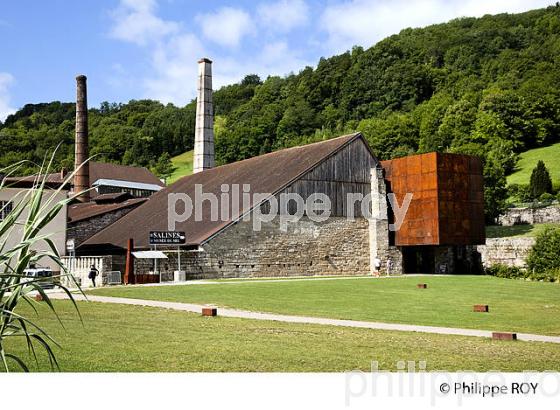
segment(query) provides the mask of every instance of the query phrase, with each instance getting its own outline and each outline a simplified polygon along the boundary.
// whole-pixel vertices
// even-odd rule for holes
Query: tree
[[[162,179],[167,180],[171,175],[174,172],[175,168],[172,162],[169,154],[166,152],[160,156],[158,160],[152,168],[152,172],[153,172]]]
[[[345,53],[320,60],[315,68],[308,67],[285,77],[271,77],[261,80],[258,76],[249,75],[239,82],[216,89],[213,98],[216,117],[216,163],[224,164],[274,150],[336,136],[345,132],[362,131],[380,158],[391,158],[416,152],[440,151],[475,153],[491,164],[485,173],[490,209],[488,216],[495,214],[502,205],[503,179],[498,168],[506,175],[514,170],[520,151],[560,141],[560,9],[551,7],[524,13],[456,19],[449,22],[419,29],[405,29],[367,49],[356,47]],[[181,108],[147,100],[133,101],[124,104],[104,103],[97,109],[90,109],[90,152],[99,154],[99,160],[137,165],[155,165],[164,151],[174,156],[193,148],[196,100]],[[6,119],[0,129],[0,167],[25,159],[40,164],[45,152],[62,142],[54,162],[54,169],[73,162],[73,144],[74,104],[54,102],[46,104],[29,104]],[[26,174],[37,171],[30,165],[20,169]]]
[[[533,199],[539,198],[542,194],[547,193],[552,194],[552,181],[548,170],[542,160],[539,160],[536,167],[533,169],[530,180],[530,192]]]
[[[560,228],[547,228],[542,233],[537,236],[536,241],[527,258],[527,265],[530,271],[541,274],[544,274],[556,270],[558,275],[560,272],[560,259],[558,256],[560,253]]]
[[[486,161],[483,172],[484,176],[484,188],[485,210],[485,215],[487,223],[494,224],[498,216],[506,210],[506,201],[508,193],[506,186],[506,180],[503,168],[500,163],[492,159]]]
[[[358,127],[367,140],[375,155],[382,160],[389,159],[410,154],[416,151],[418,138],[418,131],[410,114],[390,113],[384,118],[375,118],[362,120]]]

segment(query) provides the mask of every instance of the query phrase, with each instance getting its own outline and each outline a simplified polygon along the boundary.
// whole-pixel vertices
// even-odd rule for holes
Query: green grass
[[[558,143],[553,145],[545,147],[533,149],[525,152],[520,155],[520,159],[517,164],[517,170],[512,174],[507,177],[507,184],[529,184],[532,171],[539,160],[543,160],[550,173],[553,183],[560,183],[560,143]]]
[[[40,322],[64,348],[55,350],[62,370],[68,372],[196,372],[200,371],[215,372],[275,372],[342,371],[359,369],[367,372],[371,367],[371,361],[378,360],[380,369],[395,371],[397,361],[427,361],[427,370],[458,371],[462,370],[487,371],[560,370],[560,345],[548,343],[503,342],[480,338],[322,326],[215,317],[211,318],[188,313],[148,307],[78,302],[84,321],[83,327],[69,301],[56,301],[55,305],[60,314],[66,329],[64,330],[44,305],[40,309]],[[8,341],[6,348],[27,357],[24,339]],[[44,371],[49,369],[45,356],[41,354],[38,369]],[[19,312],[33,315],[30,307],[23,305]],[[27,358],[32,370],[38,370],[32,360]]]
[[[193,155],[194,151],[192,150],[171,158],[171,162],[172,162],[175,169],[173,173],[168,180],[168,185],[172,184],[182,177],[188,175],[192,174],[193,168]]]
[[[560,224],[547,223],[543,224],[526,224],[510,226],[486,226],[486,237],[489,238],[514,237],[536,237],[548,227],[560,227]]]
[[[484,276],[454,276],[448,277],[424,276],[382,279],[366,278],[355,279],[263,282],[229,283],[224,284],[105,288],[92,291],[95,295],[102,295],[155,300],[212,304],[255,311],[346,319],[495,330],[524,332],[553,335],[560,335],[560,284],[529,282]],[[474,304],[490,304],[490,313],[475,313],[471,310]],[[416,283],[428,283],[428,290],[416,289]]]

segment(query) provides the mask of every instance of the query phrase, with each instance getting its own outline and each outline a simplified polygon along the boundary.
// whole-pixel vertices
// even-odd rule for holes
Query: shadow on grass
[[[535,229],[534,225],[530,224],[519,224],[521,225],[505,226],[486,226],[486,234],[487,238],[513,237],[514,236],[526,236],[530,233]]]

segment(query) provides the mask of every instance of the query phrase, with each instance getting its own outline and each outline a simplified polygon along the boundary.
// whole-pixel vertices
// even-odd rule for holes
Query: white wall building
[[[39,234],[49,234],[51,239],[54,243],[61,255],[65,255],[66,249],[67,210],[65,205],[52,222],[46,226]],[[6,217],[27,195],[31,195],[30,189],[26,188],[2,188],[0,191],[0,220]],[[7,238],[5,249],[10,249],[17,245],[21,240],[23,231],[22,226],[29,214],[28,209],[24,209],[18,221],[20,224],[16,225],[11,231],[0,238],[2,242]],[[42,202],[43,205],[54,195],[52,205],[67,198],[68,191],[58,191],[46,189]],[[45,258],[39,262],[40,266],[45,267],[49,267],[55,271],[60,271],[60,269],[52,260]],[[34,250],[48,250],[47,243],[39,244]]]

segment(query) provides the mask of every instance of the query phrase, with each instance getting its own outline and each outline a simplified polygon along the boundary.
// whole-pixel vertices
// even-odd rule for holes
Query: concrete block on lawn
[[[202,315],[205,316],[217,316],[217,308],[209,307],[205,307],[203,308],[202,309]]]
[[[495,340],[505,340],[512,341],[517,340],[517,335],[516,333],[498,332],[493,332],[492,335],[492,339]]]

